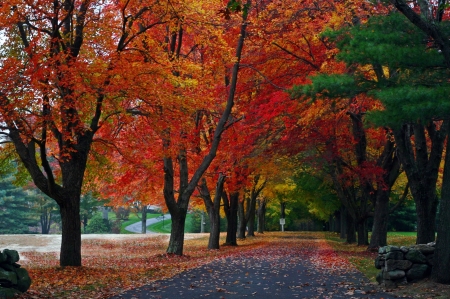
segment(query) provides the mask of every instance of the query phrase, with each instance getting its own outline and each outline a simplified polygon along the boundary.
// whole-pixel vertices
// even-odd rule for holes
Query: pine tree
[[[32,209],[29,196],[27,194],[21,187],[17,187],[13,185],[14,177],[10,175],[0,180],[0,234],[19,234],[30,233],[30,226],[35,226],[38,224],[37,215]]]

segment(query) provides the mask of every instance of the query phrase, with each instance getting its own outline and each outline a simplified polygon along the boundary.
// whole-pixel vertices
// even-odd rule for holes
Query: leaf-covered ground
[[[356,269],[363,271],[369,278],[377,270],[372,266],[375,253],[367,252],[365,248],[346,244],[334,240],[331,234],[319,232],[285,232],[283,233],[267,233],[239,241],[238,247],[222,246],[220,250],[207,250],[207,235],[185,241],[185,257],[169,256],[164,253],[168,242],[167,236],[139,236],[116,240],[102,239],[87,239],[82,242],[83,267],[59,267],[58,252],[22,252],[21,264],[28,270],[33,281],[32,288],[20,298],[108,298],[142,286],[155,284],[188,274],[187,270],[197,268],[213,267],[214,263],[225,265],[246,265],[246,258],[260,259],[269,265],[284,267],[289,264],[308,263],[309,271],[315,272],[316,276],[311,277],[309,281],[293,283],[289,287],[296,292],[309,287],[313,287],[314,283],[323,283],[323,278],[334,276],[349,275],[362,282],[364,278]],[[416,285],[409,286],[413,291],[402,289],[395,291],[399,297],[430,298],[450,298],[448,289],[441,285],[427,285],[422,289]],[[335,285],[337,290],[327,291],[329,293],[336,291],[347,293],[349,298],[354,294],[368,294],[368,298],[375,298],[373,293],[374,285],[365,283],[365,287],[361,288],[343,279]],[[314,285],[314,294],[326,298],[325,287]],[[223,286],[215,290],[220,293],[229,290]],[[196,282],[192,289],[201,284]],[[215,274],[213,269],[208,273]],[[376,292],[384,290],[376,288]]]
[[[124,291],[150,284],[158,280],[170,278],[183,272],[212,262],[227,259],[237,261],[247,256],[251,257],[260,256],[266,260],[275,256],[280,257],[285,256],[291,261],[308,260],[317,271],[326,275],[333,275],[338,276],[343,273],[355,273],[356,269],[349,259],[350,254],[345,255],[339,250],[335,250],[325,238],[325,234],[321,232],[313,233],[283,233],[266,233],[257,237],[240,240],[238,247],[222,246],[220,250],[206,250],[207,237],[185,240],[185,257],[169,256],[165,254],[167,243],[167,236],[153,237],[124,240],[115,240],[99,239],[83,240],[82,247],[83,267],[73,267],[59,268],[58,252],[43,253],[31,252],[23,252],[21,264],[28,270],[33,281],[31,288],[20,298],[108,298]]]

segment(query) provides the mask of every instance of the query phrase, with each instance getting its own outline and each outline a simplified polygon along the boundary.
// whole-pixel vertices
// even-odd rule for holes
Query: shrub
[[[90,219],[86,228],[86,232],[89,233],[111,233],[112,229],[110,221],[108,219],[104,219],[101,214],[96,214]]]

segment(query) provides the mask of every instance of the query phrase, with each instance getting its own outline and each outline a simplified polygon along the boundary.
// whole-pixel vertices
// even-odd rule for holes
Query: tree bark
[[[206,183],[206,179],[202,178],[199,188],[200,195],[204,201],[210,221],[210,232],[208,244],[208,249],[219,249],[220,247],[219,243],[220,239],[220,204],[222,196],[224,183],[226,177],[220,172],[216,187],[214,199],[213,201]]]
[[[62,236],[60,258],[60,264],[62,267],[67,266],[81,266],[81,232],[80,209],[80,196],[72,196],[74,197],[69,197],[64,201],[59,204],[61,216],[62,230]]]
[[[227,221],[227,229],[226,240],[225,245],[237,246],[237,240],[236,236],[237,232],[237,216],[239,197],[239,192],[231,193],[229,197],[226,193],[223,193],[224,209]]]
[[[237,238],[240,239],[245,239],[247,220],[245,216],[245,203],[246,199],[241,200],[243,201],[238,201],[238,233]]]
[[[348,213],[347,213],[346,222],[346,243],[351,244],[355,243],[356,241],[355,221]]]
[[[389,217],[389,192],[386,190],[382,190],[377,192],[376,205],[375,203],[373,222],[371,240],[370,238],[369,249],[376,249],[383,246],[387,246],[388,215]]]
[[[364,246],[369,244],[368,240],[367,223],[367,218],[365,218],[358,221],[357,226],[358,233],[357,240],[357,245],[360,246]]]
[[[349,217],[347,211],[347,209],[342,205],[340,209],[340,239],[346,239],[347,231],[347,218]]]
[[[41,213],[40,218],[41,228],[42,234],[49,234],[51,224],[52,220],[52,216],[51,209],[44,208]]]
[[[142,234],[146,234],[147,227],[146,223],[147,219],[147,206],[145,205],[143,205],[141,215],[142,213],[141,220],[141,232]]]
[[[432,272],[432,280],[439,283],[450,284],[450,276],[448,272],[450,268],[450,195],[450,142],[447,138],[444,172],[441,195],[439,217],[438,221],[436,245],[435,248]]]
[[[258,216],[258,224],[257,229],[258,233],[264,233],[265,229],[265,219],[266,207],[266,203],[265,199],[262,199],[258,200],[258,208],[257,212]]]

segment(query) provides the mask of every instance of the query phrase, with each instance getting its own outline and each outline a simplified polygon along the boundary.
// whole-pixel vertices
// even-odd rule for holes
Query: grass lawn
[[[164,222],[164,227],[162,221],[156,223],[148,226],[147,229],[147,230],[159,233],[170,233],[171,231],[171,220],[169,219],[165,219]]]
[[[374,261],[378,253],[376,252],[370,252],[366,250],[368,246],[358,246],[355,244],[346,244],[344,239],[340,239],[338,234],[329,232],[326,235],[327,242],[337,251],[339,255],[346,258],[360,271],[373,282],[376,282],[375,278],[379,270],[374,267]],[[387,242],[389,245],[404,246],[415,244],[416,232],[389,232]]]
[[[128,220],[124,221],[122,221],[120,230],[120,234],[133,234],[135,233],[125,230],[125,227],[127,227],[127,226],[141,221],[141,219],[134,213],[130,213],[129,216]],[[116,215],[114,212],[110,212],[108,213],[108,217],[111,221],[115,221],[117,218],[116,219]],[[161,214],[160,213],[152,214],[148,213],[147,215],[147,219],[155,218],[161,216]]]

